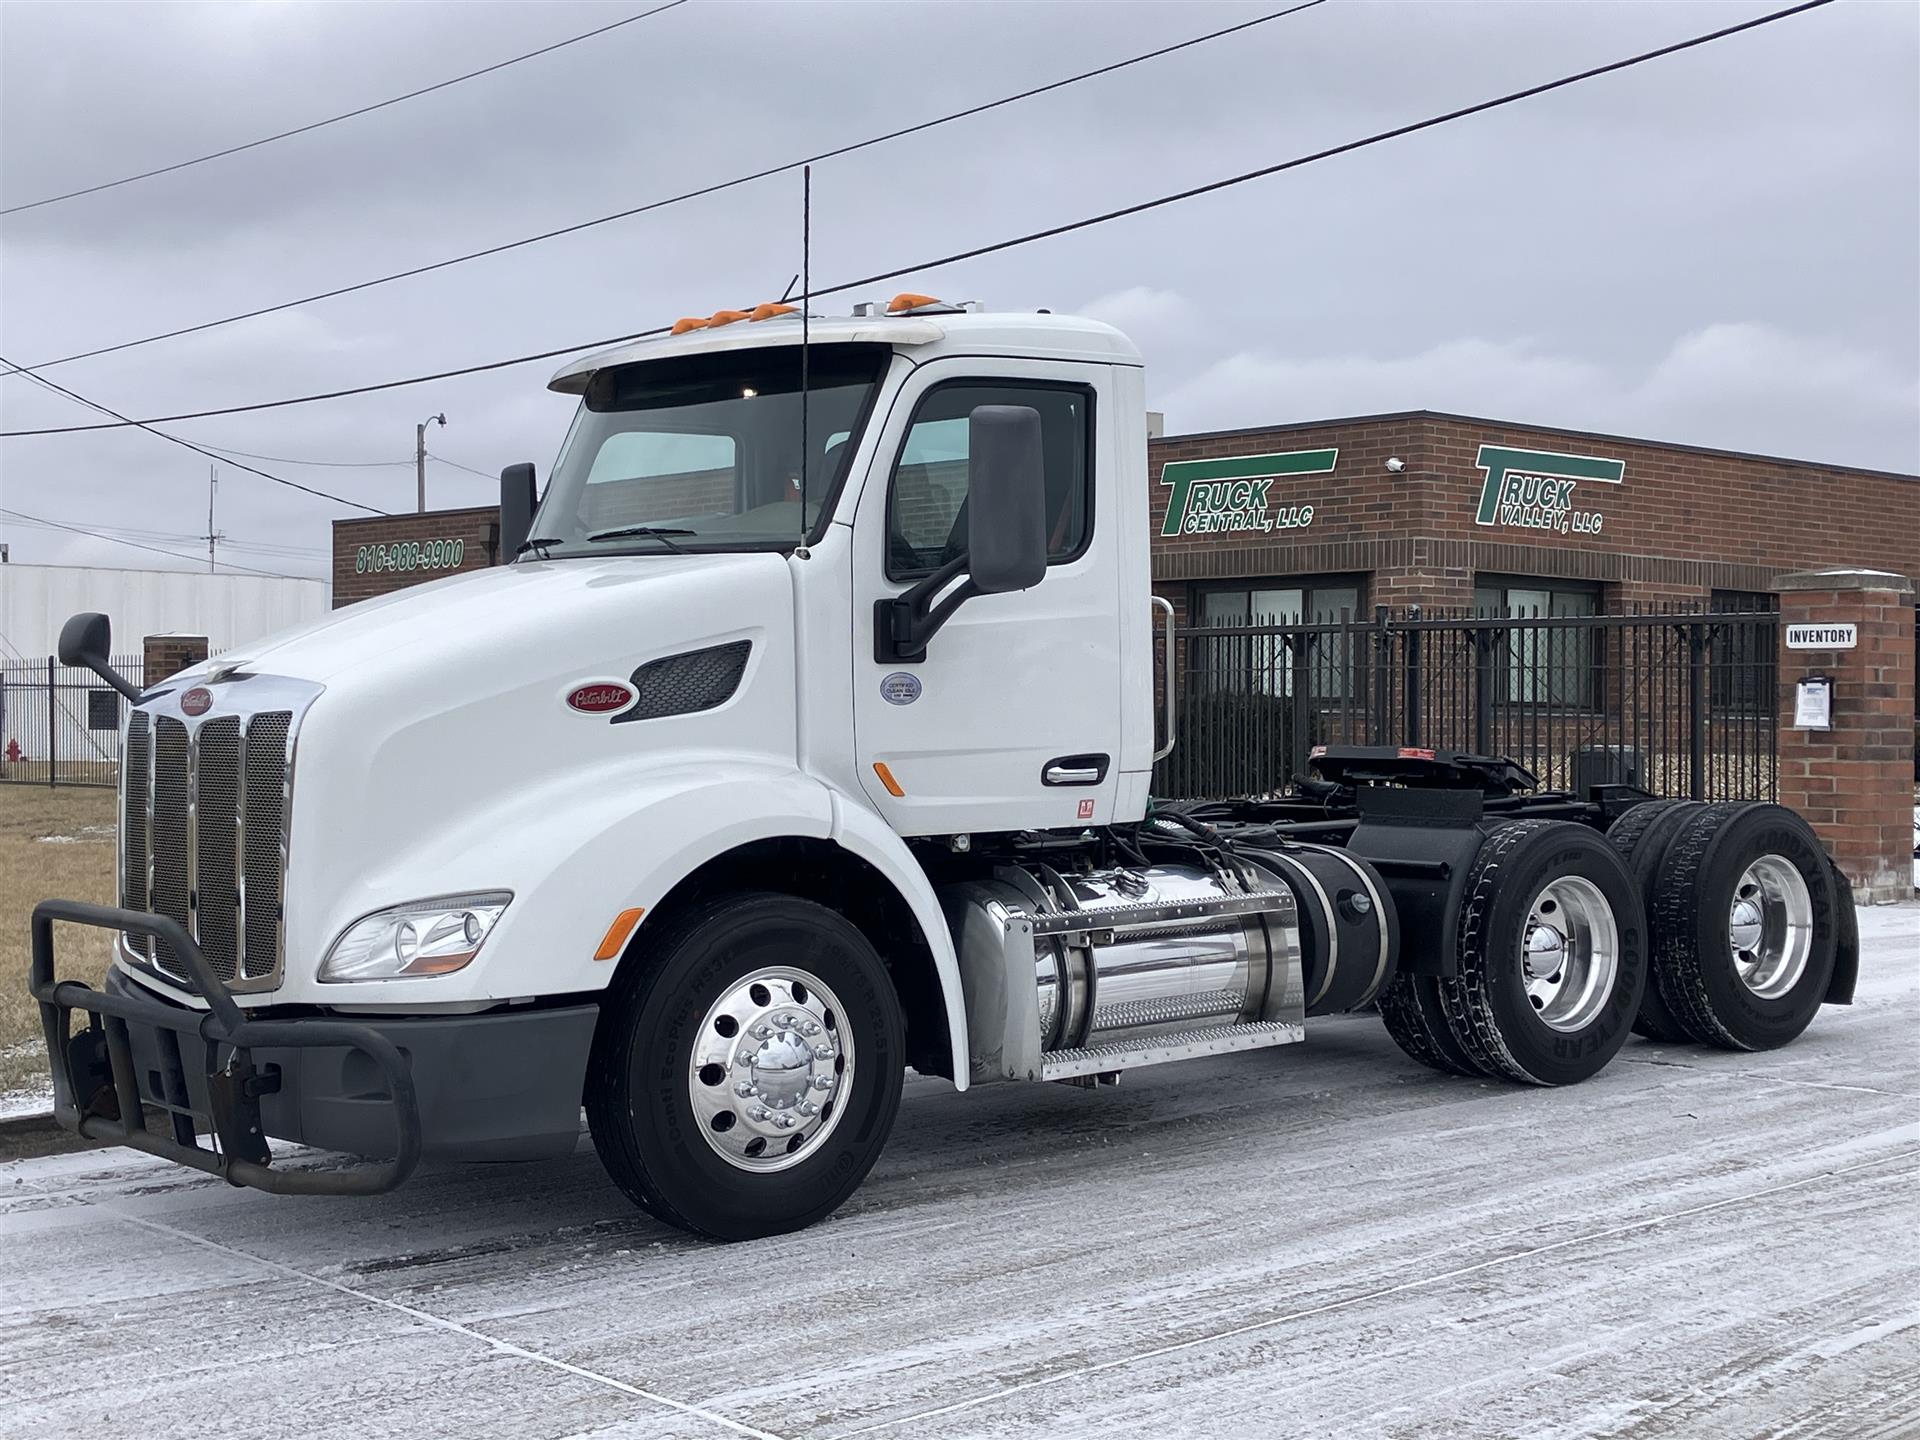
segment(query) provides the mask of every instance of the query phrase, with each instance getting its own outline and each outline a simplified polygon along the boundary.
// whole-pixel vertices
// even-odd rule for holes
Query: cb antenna
[[[802,318],[802,343],[800,349],[800,407],[799,544],[804,547],[808,536],[807,491],[809,441],[810,259],[810,217],[811,165],[805,165],[803,171],[802,263],[800,306]]]

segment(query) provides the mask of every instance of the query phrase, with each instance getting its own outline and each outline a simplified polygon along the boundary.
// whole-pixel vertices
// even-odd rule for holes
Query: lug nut
[[[822,1060],[833,1059],[834,1051],[831,1045],[822,1043],[815,1046],[813,1051],[815,1058]]]
[[[735,1063],[741,1066],[751,1066],[756,1058],[757,1052],[750,1048],[743,1048],[736,1054]]]
[[[817,1035],[821,1032],[821,1028],[818,1022],[808,1021],[802,1027],[802,1033],[808,1036],[812,1036]]]
[[[769,1117],[769,1112],[764,1106],[756,1105],[749,1109],[748,1114],[750,1119],[759,1122],[765,1122]]]
[[[795,1123],[794,1119],[790,1114],[780,1113],[773,1116],[773,1122],[777,1127],[782,1129],[791,1128]]]
[[[773,1031],[771,1027],[764,1022],[755,1026],[751,1032],[754,1037],[764,1041],[772,1037]]]
[[[736,1094],[743,1098],[750,1097],[757,1093],[757,1087],[749,1080],[743,1080],[737,1084],[735,1088]]]
[[[811,1101],[802,1100],[797,1107],[798,1113],[806,1117],[812,1117],[818,1114],[818,1107]]]
[[[831,1075],[820,1075],[814,1077],[812,1081],[813,1088],[824,1093],[830,1091],[833,1087],[834,1081]]]

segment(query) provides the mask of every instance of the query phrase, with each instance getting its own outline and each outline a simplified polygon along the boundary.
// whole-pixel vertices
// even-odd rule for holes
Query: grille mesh
[[[189,747],[186,726],[180,721],[163,715],[155,724],[151,821],[152,869],[151,910],[170,917],[184,926],[189,925],[189,836],[188,817],[189,781]],[[183,973],[181,961],[170,944],[155,938],[155,963],[162,969],[177,975]]]
[[[737,690],[751,650],[751,642],[742,640],[653,660],[638,667],[631,676],[638,698],[634,705],[614,718],[614,724],[706,711],[725,703]]]
[[[245,974],[250,978],[272,974],[278,966],[281,932],[282,875],[284,860],[282,844],[286,814],[287,745],[292,716],[286,712],[268,712],[255,715],[247,728],[245,752],[245,912],[244,916]]]
[[[223,716],[204,723],[195,738],[195,794],[196,892],[194,903],[198,941],[214,973],[225,981],[234,978],[239,963],[238,930],[239,874],[235,863],[239,781],[240,719],[235,716]]]
[[[122,762],[121,869],[120,905],[125,909],[142,912],[148,910],[148,863],[147,806],[151,759],[150,717],[144,712],[134,712],[130,718]],[[146,935],[128,934],[125,938],[136,953],[151,957]]]

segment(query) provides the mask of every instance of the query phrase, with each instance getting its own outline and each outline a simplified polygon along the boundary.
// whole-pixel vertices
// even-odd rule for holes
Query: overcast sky
[[[1147,355],[1149,401],[1177,432],[1426,407],[1908,471],[1920,470],[1920,6],[1852,0],[1554,95],[1147,215],[877,287],[1091,313],[1127,328]],[[0,219],[0,354],[25,365],[308,293],[604,213],[894,128],[1281,7],[1186,4],[691,4],[407,104],[192,169]],[[825,163],[815,170],[814,275],[824,284],[950,252],[1317,149],[1761,13],[1755,4],[1331,4],[1009,109]],[[10,205],[182,159],[385,98],[645,9],[634,4],[0,4],[0,203]],[[799,264],[797,173],[396,285],[52,370],[49,378],[131,415],[202,409],[406,376],[604,337],[779,294]],[[260,466],[385,509],[412,509],[414,422],[444,410],[429,447],[484,473],[524,458],[550,465],[572,403],[543,389],[557,361],[467,379],[173,427],[198,442],[288,458],[401,462],[367,469]],[[0,505],[76,525],[120,527],[193,552],[205,527],[207,462],[140,431],[0,440]],[[218,527],[233,540],[305,553],[226,552],[258,569],[320,575],[338,506],[223,469]],[[167,566],[162,556],[0,520],[15,561]],[[78,423],[98,417],[17,377],[0,379],[0,429]],[[434,464],[430,505],[489,502],[495,482]]]

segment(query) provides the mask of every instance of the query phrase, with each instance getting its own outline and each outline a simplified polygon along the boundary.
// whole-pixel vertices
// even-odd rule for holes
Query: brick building
[[[1839,565],[1920,576],[1920,477],[1422,411],[1172,437],[1151,442],[1149,471],[1156,589],[1186,618],[1229,623],[1250,613],[1282,619],[1368,612],[1376,605],[1577,614],[1672,602],[1767,606],[1780,574]]]

